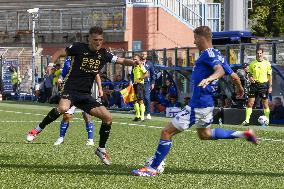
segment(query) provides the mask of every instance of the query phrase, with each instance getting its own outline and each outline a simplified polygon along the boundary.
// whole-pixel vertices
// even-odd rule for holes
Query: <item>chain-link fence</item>
[[[179,98],[182,98],[190,93],[190,80],[191,70],[194,65],[195,60],[199,57],[199,51],[195,48],[175,48],[171,49],[155,49],[148,51],[148,57],[154,64],[156,68],[156,76],[160,79],[160,83],[163,84],[167,78],[171,78],[175,84],[179,93]],[[264,57],[272,63],[274,72],[273,81],[277,85],[273,85],[273,96],[284,95],[284,85],[283,81],[284,69],[284,42],[281,43],[246,44],[215,46],[227,59],[230,64],[240,65],[244,63],[249,63],[255,59],[256,49],[260,47],[264,48]],[[32,49],[27,47],[23,48],[17,47],[18,48],[2,47],[0,48],[1,62],[1,73],[2,85],[5,84],[1,91],[11,92],[12,88],[10,83],[11,77],[9,69],[11,66],[16,68],[17,72],[20,76],[21,80],[18,90],[22,92],[30,93],[32,92],[31,87],[32,73],[31,69]],[[128,79],[129,75],[131,72],[131,67],[111,64],[107,64],[103,69],[102,72],[106,72],[109,79],[113,80],[117,74],[121,75],[123,79]],[[45,71],[45,67],[49,64],[50,56],[41,56],[41,50],[38,48],[36,56],[35,75],[36,82],[38,78],[43,78]],[[131,58],[135,54],[141,52],[131,52],[118,51],[114,53],[121,57]]]

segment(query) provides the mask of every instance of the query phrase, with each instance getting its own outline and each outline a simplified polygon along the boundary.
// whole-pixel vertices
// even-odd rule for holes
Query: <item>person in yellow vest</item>
[[[256,51],[256,60],[252,61],[249,66],[249,79],[251,84],[249,88],[248,96],[249,98],[248,99],[246,111],[246,118],[242,125],[247,126],[249,125],[250,117],[252,112],[252,108],[254,104],[255,100],[255,96],[261,98],[262,103],[264,111],[264,115],[268,118],[269,121],[269,117],[270,111],[268,101],[268,94],[272,92],[272,73],[271,64],[266,60],[264,60],[263,55],[263,49],[259,47]]]
[[[57,95],[60,90],[60,84],[58,82],[59,77],[62,71],[61,66],[60,64],[56,64],[54,68],[53,69],[54,74],[53,81],[52,95]]]
[[[18,73],[15,67],[10,67],[11,77],[11,81],[13,88],[13,92],[17,92],[18,91],[18,87],[21,82],[20,74]]]
[[[135,121],[144,121],[145,106],[143,101],[144,97],[144,78],[149,76],[147,71],[145,67],[143,66],[142,59],[140,55],[135,55],[133,58],[134,61],[139,61],[139,65],[137,65],[132,69],[134,80],[133,78],[134,83],[133,85],[137,101],[133,102],[134,104],[134,108],[136,112],[136,117],[132,120]]]

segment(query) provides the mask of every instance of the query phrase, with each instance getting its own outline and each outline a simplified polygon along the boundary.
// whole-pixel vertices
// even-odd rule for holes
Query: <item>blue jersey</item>
[[[226,75],[231,75],[233,72],[229,65],[224,58],[217,49],[209,48],[205,50],[204,50],[196,61],[193,70],[191,77],[191,80],[193,84],[193,93],[192,97],[190,101],[190,106],[193,108],[200,108],[213,107],[214,105],[214,101],[213,97],[216,90],[216,86],[218,85],[218,80],[212,81],[209,85],[204,88],[203,87],[199,87],[198,85],[202,80],[207,78],[214,73],[214,66],[218,65],[218,64],[222,65]]]
[[[146,61],[144,65],[144,66],[148,72],[149,74],[149,76],[144,79],[144,83],[148,83],[155,84],[156,76],[154,70],[154,66],[152,62],[148,61]]]

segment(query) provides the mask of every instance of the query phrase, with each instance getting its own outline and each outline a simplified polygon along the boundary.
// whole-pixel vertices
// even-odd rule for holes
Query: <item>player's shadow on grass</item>
[[[102,164],[98,164],[78,165],[51,165],[33,164],[35,165],[29,164],[24,164],[0,163],[0,166],[3,170],[3,168],[24,169],[28,172],[33,172],[41,174],[47,174],[49,173],[54,174],[58,174],[62,175],[67,174],[81,174],[102,175],[131,175],[131,171],[136,168],[134,167],[116,164],[112,164],[111,166],[107,166]]]
[[[18,158],[18,157],[10,155],[8,155],[0,154],[0,160],[6,160],[4,161],[10,160],[14,160]]]
[[[225,170],[217,170],[195,169],[191,169],[173,168],[167,167],[166,166],[165,173],[178,174],[185,174],[194,175],[199,174],[204,175],[208,174],[209,175],[227,175],[250,176],[258,176],[275,177],[284,177],[284,173],[278,173],[259,171],[255,170],[247,171],[243,171]]]
[[[24,141],[0,141],[0,145],[1,143],[6,144],[20,144],[35,145],[45,145],[50,143],[44,142],[32,142],[32,143]]]

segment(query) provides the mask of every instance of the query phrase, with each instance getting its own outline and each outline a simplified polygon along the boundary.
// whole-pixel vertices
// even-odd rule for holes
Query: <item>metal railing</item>
[[[198,0],[126,0],[126,4],[134,6],[155,6],[160,7],[174,16],[182,22],[192,28],[195,28],[202,25],[207,25],[211,27],[212,31],[221,31],[221,3],[211,3],[205,4]]]
[[[275,42],[271,43],[261,43],[257,44],[253,43],[245,44],[238,44],[218,45],[214,47],[219,49],[224,56],[227,57],[227,61],[232,65],[233,64],[237,66],[236,68],[241,68],[241,64],[249,63],[256,58],[256,50],[259,46],[264,49],[264,58],[268,60],[273,66],[274,73],[273,76],[273,84],[274,82],[272,95],[278,95],[282,96],[284,93],[284,47],[284,42]],[[149,57],[155,65],[157,70],[161,70],[163,81],[170,75],[171,75],[178,89],[179,93],[179,100],[191,91],[189,86],[190,80],[190,73],[195,62],[200,54],[199,49],[190,47],[186,47],[184,48],[158,49],[155,49],[148,51]],[[113,64],[108,64],[106,68],[108,74],[111,80],[114,74],[118,73],[122,73],[122,76],[126,78],[125,72],[128,73],[130,69],[127,67],[119,66],[114,69]],[[131,58],[135,54],[140,52],[128,51],[130,52],[115,52],[120,56]]]
[[[189,82],[188,78],[195,61],[199,56],[198,48],[186,47],[184,48],[160,49],[154,49],[149,51],[150,58],[157,67],[157,69],[167,70],[167,72],[174,76],[174,79],[180,91],[184,94],[188,92]],[[221,45],[215,46],[227,59],[230,64],[237,64],[249,63],[255,59],[255,54],[256,48],[260,46],[264,49],[264,57],[280,69],[280,73],[284,76],[284,42],[272,42],[274,43],[248,44],[239,44]],[[1,62],[5,60],[12,60],[16,59],[21,76],[27,76],[28,70],[31,70],[31,49],[29,48],[8,48],[0,47]],[[107,64],[104,69],[111,80],[116,73],[121,73],[124,79],[126,78],[131,69],[124,66],[111,64]],[[44,68],[49,62],[48,57],[40,56],[40,53],[36,63],[37,72],[39,77],[43,76],[42,72]],[[126,51],[118,51],[113,53],[115,53],[119,56],[131,58],[134,54],[140,52]],[[274,80],[281,84],[276,86],[282,86],[283,82],[279,74],[274,74]],[[284,93],[281,89],[275,89],[275,93]]]
[[[110,6],[108,7],[76,8],[68,9],[40,9],[38,18],[36,24],[37,31],[41,33],[63,33],[68,31],[83,32],[87,32],[91,24],[92,25],[98,25],[107,31],[121,31],[125,30],[125,19],[126,11],[125,13],[126,6],[116,6],[114,7]],[[204,4],[197,0],[126,0],[126,5],[143,6],[149,5],[154,6],[158,6],[162,8],[190,27],[195,28],[201,25],[209,25],[213,31],[220,31],[220,16],[221,18],[220,4],[216,3],[208,4]],[[31,29],[31,24],[32,20],[27,13],[26,10],[17,10],[11,11],[0,11],[0,32],[4,33],[7,32],[29,32]]]

